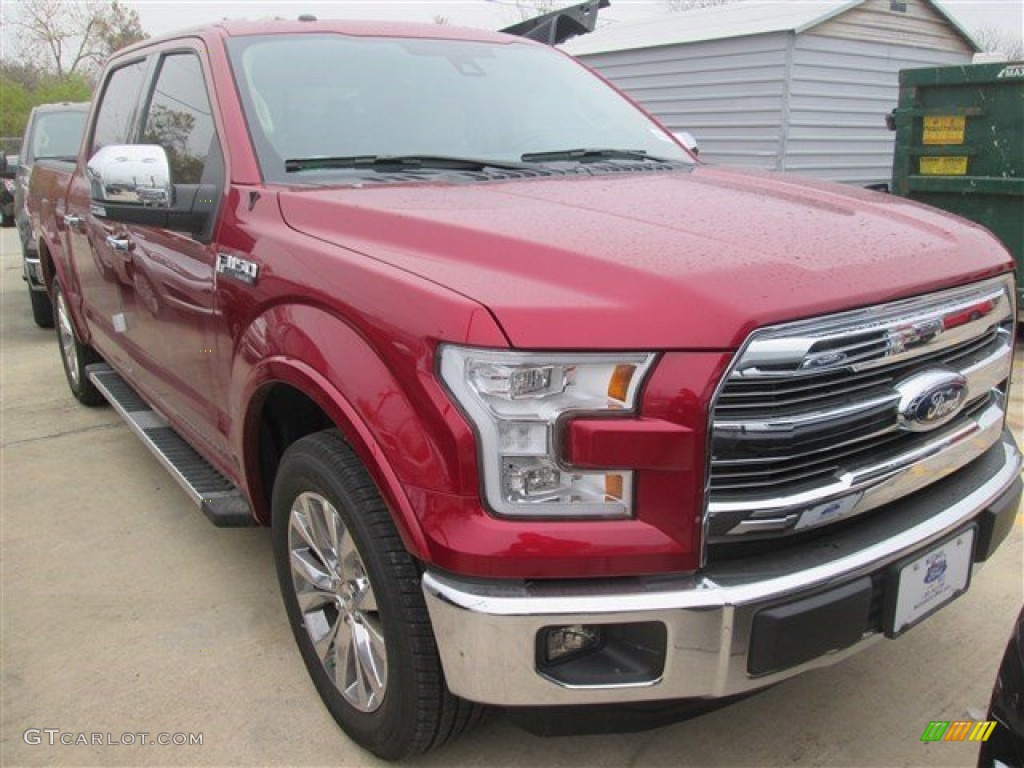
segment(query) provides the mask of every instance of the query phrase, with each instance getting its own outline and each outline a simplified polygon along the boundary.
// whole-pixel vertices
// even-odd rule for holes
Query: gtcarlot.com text
[[[175,746],[203,746],[203,733],[163,732],[156,733],[146,732],[122,732],[124,733],[67,731],[56,728],[29,728],[24,731],[23,740],[27,745],[72,746],[125,746],[146,745]]]

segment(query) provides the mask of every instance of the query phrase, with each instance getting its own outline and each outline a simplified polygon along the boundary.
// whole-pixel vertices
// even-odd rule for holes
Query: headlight
[[[565,466],[558,456],[556,425],[562,416],[571,412],[628,414],[634,411],[637,392],[655,356],[651,354],[548,354],[476,349],[445,345],[440,349],[441,378],[477,429],[479,460],[488,505],[498,515],[555,518],[623,518],[633,515],[633,474],[630,470],[584,471]]]

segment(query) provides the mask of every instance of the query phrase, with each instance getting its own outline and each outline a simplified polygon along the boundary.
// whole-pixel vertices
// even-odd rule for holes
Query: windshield
[[[581,149],[622,150],[677,162],[692,162],[691,158],[660,128],[613,89],[562,54],[548,48],[520,43],[505,44],[412,38],[360,38],[333,34],[233,38],[227,46],[265,179],[293,183],[324,183],[324,175],[336,178],[354,169],[291,163],[287,172],[285,161],[320,157],[333,158],[406,156],[455,157],[508,164],[522,161],[524,155]],[[551,161],[583,162],[566,154]]]
[[[36,118],[27,162],[45,158],[73,158],[77,156],[80,146],[87,114],[85,110],[78,111],[39,113]]]

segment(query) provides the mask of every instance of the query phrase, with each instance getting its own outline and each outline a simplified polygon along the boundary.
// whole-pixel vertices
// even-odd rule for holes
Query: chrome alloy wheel
[[[74,388],[78,388],[81,384],[75,335],[70,316],[64,297],[63,292],[57,292],[57,318],[60,347],[65,360],[68,375]]]
[[[324,496],[314,492],[303,492],[295,499],[290,510],[288,533],[288,548],[293,586],[306,631],[328,676],[350,705],[363,712],[373,712],[381,706],[387,689],[387,652],[373,588],[361,557],[337,510]]]

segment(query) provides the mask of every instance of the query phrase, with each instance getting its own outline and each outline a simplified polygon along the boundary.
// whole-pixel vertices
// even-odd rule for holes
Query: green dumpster
[[[985,226],[1001,240],[1016,260],[1018,289],[1018,318],[1024,317],[1024,62],[1002,63],[901,70],[899,104],[893,115],[896,134],[891,192],[955,213]]]

